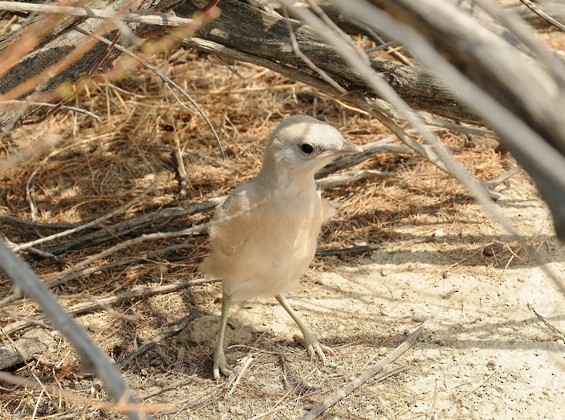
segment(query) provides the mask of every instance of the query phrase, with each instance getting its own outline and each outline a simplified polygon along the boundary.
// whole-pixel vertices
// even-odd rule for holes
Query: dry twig
[[[117,366],[127,366],[132,363],[135,359],[148,351],[165,339],[176,335],[186,328],[189,323],[198,317],[198,311],[192,311],[189,315],[182,318],[170,327],[159,334],[142,345],[136,350],[123,359],[117,362]]]
[[[382,372],[385,367],[397,359],[408,350],[413,347],[424,330],[426,323],[424,323],[408,336],[408,338],[387,356],[375,365],[365,371],[357,378],[331,395],[321,404],[313,406],[308,413],[301,418],[301,420],[310,420],[319,416],[330,407],[350,394],[376,375],[380,374],[377,379],[382,380],[392,375],[405,371],[408,367],[401,367],[388,372]]]
[[[98,9],[77,7],[63,6],[48,4],[25,3],[8,1],[0,1],[0,10],[19,12],[36,12],[40,13],[82,17],[110,19],[128,22],[136,22],[150,25],[167,26],[175,26],[192,25],[196,23],[193,19],[181,18],[174,15],[170,15],[162,13],[149,14],[150,10],[141,11],[123,12],[105,9]]]
[[[217,282],[220,280],[214,279],[196,279],[159,286],[150,287],[144,286],[118,293],[116,295],[103,298],[94,298],[82,303],[77,304],[65,309],[68,314],[73,315],[77,315],[86,313],[107,305],[111,305],[129,300],[141,298],[146,298],[157,295],[161,295],[176,292],[194,286]],[[38,314],[21,321],[17,321],[2,328],[2,332],[6,334],[11,334],[38,323],[47,317],[42,314]]]
[[[149,419],[150,415],[141,405],[139,400],[130,390],[126,382],[107,356],[94,342],[84,328],[75,322],[58,303],[56,299],[37,277],[31,268],[8,248],[3,241],[0,241],[0,265],[15,284],[22,289],[38,303],[55,328],[59,330],[73,346],[78,353],[84,368],[93,369],[103,382],[114,400],[118,402],[118,406],[127,406],[123,409],[131,419]]]
[[[565,333],[561,331],[550,323],[541,315],[540,315],[532,305],[528,304],[528,307],[536,316],[545,325],[555,334],[559,336],[564,340],[565,340]]]
[[[523,4],[536,14],[560,30],[565,32],[565,25],[546,13],[538,7],[535,3],[530,0],[520,0]]]
[[[141,201],[141,199],[151,192],[162,182],[162,178],[159,178],[144,191],[132,200],[109,213],[92,221],[68,230],[45,237],[23,244],[16,245],[11,249],[15,252],[17,252],[46,242],[55,240],[84,230],[96,226],[98,226],[103,222],[110,219],[115,216],[123,213],[137,203]]]

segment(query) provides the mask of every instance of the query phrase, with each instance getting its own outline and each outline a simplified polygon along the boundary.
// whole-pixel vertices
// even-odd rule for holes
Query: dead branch
[[[156,231],[155,227],[148,230],[148,226],[161,226],[169,224],[172,220],[200,213],[211,210],[225,198],[223,197],[218,197],[213,199],[183,207],[171,207],[140,215],[127,220],[110,225],[66,242],[47,249],[49,252],[57,255],[72,250],[103,243],[120,237],[152,233]]]
[[[538,313],[534,307],[530,304],[527,304],[528,307],[544,325],[550,329],[551,331],[562,339],[565,340],[565,333],[560,330],[556,327],[547,321],[547,319]]]
[[[0,381],[27,389],[34,389],[42,392],[46,392],[53,396],[70,401],[78,403],[85,407],[94,407],[103,410],[115,410],[121,412],[126,412],[130,410],[139,410],[143,409],[143,419],[147,420],[151,418],[147,413],[158,411],[169,411],[174,407],[170,404],[143,406],[140,404],[131,404],[121,401],[113,403],[92,398],[84,398],[60,388],[60,386],[38,383],[37,378],[30,379],[0,371]]]
[[[14,246],[12,249],[16,252],[47,242],[59,239],[66,236],[91,228],[100,226],[103,222],[123,213],[137,203],[148,194],[154,190],[161,182],[163,178],[159,178],[144,191],[129,202],[107,214],[92,221],[75,227],[68,230],[45,237],[23,244]]]
[[[557,20],[541,9],[535,4],[529,0],[519,0],[527,7],[538,16],[546,21],[550,24],[562,31],[565,31],[565,25]],[[562,12],[565,12],[565,7],[564,9],[562,4]]]
[[[398,137],[395,135],[391,135],[383,139],[373,143],[362,146],[363,151],[360,153],[342,158],[326,166],[316,173],[316,179],[321,179],[332,173],[357,165],[369,159],[378,153],[399,153],[411,154],[415,152],[412,149],[406,146],[394,145],[390,143],[397,141]],[[415,132],[415,130],[406,130],[410,134]]]
[[[194,38],[188,38],[183,41],[184,46],[197,48],[253,63],[270,68],[296,80],[304,81],[345,102],[350,102],[352,98],[360,96],[369,99],[376,99],[375,95],[355,70],[345,63],[339,52],[320,37],[312,28],[301,22],[293,20],[290,21],[297,44],[301,52],[308,57],[315,66],[321,69],[349,93],[343,95],[332,86],[317,75],[294,51],[286,20],[280,15],[272,11],[258,8],[236,0],[222,0],[217,7],[222,11],[219,18],[197,31]],[[381,59],[371,58],[371,65],[375,72],[380,73],[408,103],[418,110],[426,110],[437,115],[471,123],[480,123],[480,119],[465,108],[460,106],[454,96],[428,72]],[[173,8],[177,16],[189,16],[206,2],[202,0],[189,0]]]
[[[58,107],[58,109],[72,111],[78,113],[84,114],[96,120],[96,121],[100,121],[101,119],[99,116],[85,109],[72,106],[64,105],[54,104],[43,102],[33,102],[22,100],[11,100],[0,102],[0,108],[7,109],[11,107],[15,108],[19,107],[26,108],[32,106],[52,108]]]
[[[386,372],[382,372],[386,366],[398,359],[404,353],[415,345],[424,330],[426,323],[424,323],[408,336],[408,338],[386,357],[376,364],[364,372],[355,379],[342,388],[332,394],[321,404],[313,406],[307,414],[302,417],[302,420],[310,420],[318,417],[327,409],[353,392],[376,375],[382,373],[377,379],[382,380],[389,376],[405,371],[408,367],[402,367]]]
[[[4,370],[18,364],[36,357],[47,351],[50,344],[54,344],[54,338],[43,329],[36,329],[38,330],[26,334],[9,344],[0,346],[0,370]]]
[[[104,298],[94,298],[86,302],[76,304],[65,309],[66,312],[74,316],[90,312],[105,306],[112,305],[135,299],[144,298],[171,293],[195,286],[217,282],[220,280],[214,279],[196,279],[159,286],[150,287],[148,286],[136,287],[130,290],[120,292],[115,295]],[[11,334],[42,322],[46,318],[44,314],[39,314],[26,318],[25,320],[17,321],[6,326],[1,329],[2,333],[7,334]]]
[[[187,325],[199,316],[198,311],[192,311],[189,315],[182,318],[167,329],[145,343],[136,350],[123,359],[117,362],[117,366],[127,366],[132,363],[135,359],[148,351],[165,339],[174,336],[178,334],[187,327]]]
[[[148,189],[131,201],[110,213],[85,224],[75,226],[70,229],[23,244],[14,244],[11,248],[15,251],[21,251],[37,245],[57,240],[58,244],[42,251],[57,255],[73,250],[114,240],[120,236],[154,232],[155,228],[148,229],[148,226],[161,226],[169,223],[175,219],[197,214],[211,210],[226,197],[221,196],[210,200],[181,207],[173,207],[162,209],[147,213],[110,225],[102,225],[103,222],[124,212],[152,190],[158,184],[153,184]],[[1,216],[0,223],[7,223],[16,224],[33,229],[37,227],[56,229],[64,229],[67,224],[36,224],[32,222],[23,221],[13,217]],[[60,241],[60,239],[85,230],[95,230],[89,233],[83,234],[76,238],[72,238],[66,241]]]
[[[131,419],[148,419],[151,417],[141,405],[139,400],[131,391],[120,373],[111,362],[108,357],[92,340],[84,328],[77,324],[65,311],[59,304],[56,299],[35,274],[32,269],[6,246],[3,241],[0,241],[0,265],[16,285],[37,301],[43,312],[49,319],[55,328],[59,330],[73,346],[79,355],[82,363],[85,368],[93,370],[100,378],[115,401],[129,406],[125,410]]]
[[[359,255],[364,254],[378,250],[380,247],[380,245],[374,244],[369,245],[353,246],[354,247],[335,249],[321,249],[316,251],[316,257],[340,256],[344,256]]]
[[[394,173],[368,169],[364,169],[356,171],[352,171],[330,176],[317,180],[316,185],[323,189],[328,189],[351,185],[356,182],[376,177],[385,177],[394,176]]]
[[[63,15],[93,18],[113,19],[128,22],[134,22],[160,26],[178,26],[195,24],[194,20],[185,18],[179,18],[173,15],[163,14],[150,14],[137,11],[127,12],[123,12],[105,9],[98,9],[77,7],[63,6],[48,4],[24,3],[8,1],[0,1],[0,10],[16,12],[35,12],[49,14],[59,14]]]

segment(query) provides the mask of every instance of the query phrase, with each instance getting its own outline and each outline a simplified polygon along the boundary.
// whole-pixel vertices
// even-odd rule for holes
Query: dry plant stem
[[[509,179],[511,177],[523,170],[518,166],[515,167],[507,171],[496,178],[492,180],[488,181],[485,181],[484,184],[489,188],[493,188]]]
[[[555,334],[559,336],[564,340],[565,340],[565,333],[561,331],[550,323],[541,315],[540,315],[532,305],[528,304],[528,308],[532,311],[541,322],[545,325]]]
[[[24,109],[30,106],[46,107],[51,108],[56,108],[64,110],[67,110],[79,113],[84,114],[98,121],[102,120],[99,116],[85,109],[66,105],[54,104],[43,102],[36,102],[24,100],[10,100],[6,101],[0,101],[0,108],[8,109],[12,107],[20,107]]]
[[[331,249],[324,249],[316,251],[316,257],[341,256],[347,256],[354,255],[363,254],[377,250],[381,247],[375,244],[370,245],[354,246],[349,248]]]
[[[75,315],[91,312],[101,307],[118,303],[134,299],[145,298],[158,295],[162,295],[175,292],[199,285],[214,283],[221,281],[216,279],[198,279],[196,280],[190,280],[161,286],[149,287],[145,286],[141,287],[137,287],[127,291],[121,292],[113,296],[102,298],[94,298],[90,301],[77,304],[65,309],[68,314]],[[16,332],[38,323],[45,319],[45,315],[39,314],[20,321],[15,322],[6,326],[1,329],[2,333],[9,334]]]
[[[57,14],[69,16],[74,16],[118,20],[129,22],[135,22],[160,26],[178,26],[194,24],[194,20],[185,18],[180,18],[175,16],[162,13],[149,14],[150,10],[143,11],[121,12],[112,10],[75,7],[46,4],[23,3],[8,1],[0,1],[0,10],[4,10],[16,12],[36,12],[50,14]]]
[[[532,11],[543,19],[544,19],[552,25],[562,31],[565,31],[565,25],[555,19],[537,7],[532,1],[528,0],[520,0],[522,3]]]
[[[330,19],[335,26],[340,27],[340,23],[347,23],[350,28],[355,28],[354,33],[364,33],[373,40],[379,43],[379,47],[375,47],[375,51],[386,48],[387,52],[404,64],[412,67],[413,63],[394,48],[389,48],[396,45],[395,41],[387,42],[374,30],[361,22],[357,20],[352,20],[346,15],[339,13],[334,4],[317,4],[310,0],[308,0],[309,7],[321,18],[327,23]]]
[[[11,339],[7,334],[3,333],[10,342],[7,346],[4,344],[0,345],[0,371],[7,369],[15,365],[31,359],[36,358],[43,354],[48,350],[49,346],[54,344],[53,338],[46,333],[39,336],[25,337],[20,337],[13,341]]]
[[[30,267],[7,247],[4,242],[0,240],[0,265],[16,285],[25,291],[25,293],[37,301],[43,312],[49,319],[55,328],[59,330],[72,345],[78,353],[84,367],[93,370],[102,381],[114,400],[118,402],[118,406],[129,405],[125,410],[130,419],[149,419],[149,415],[138,400],[129,389],[127,384],[108,357],[92,340],[86,331],[72,319],[58,303],[56,299],[38,278]]]
[[[137,203],[143,198],[154,190],[162,181],[164,177],[160,177],[144,191],[139,195],[129,202],[106,215],[92,221],[69,230],[45,237],[23,244],[17,245],[11,249],[16,252],[47,242],[52,241],[95,226],[99,226],[103,222],[123,213]]]
[[[30,217],[32,222],[36,222],[36,210],[35,201],[33,197],[33,190],[32,181],[36,174],[41,170],[43,165],[49,160],[51,154],[50,154],[40,161],[30,175],[26,183],[26,196],[30,209]],[[8,244],[12,247],[12,242]]]
[[[346,95],[347,91],[341,86],[326,72],[320,68],[301,51],[299,46],[297,42],[295,34],[289,19],[286,7],[283,7],[283,12],[289,33],[291,44],[295,54],[326,82],[339,92]]]
[[[130,50],[116,43],[115,48],[119,51],[133,58],[157,75],[167,86],[173,86],[184,96],[203,118],[209,127],[218,144],[222,158],[225,158],[224,149],[218,134],[209,118],[208,117],[205,112],[195,100],[179,85],[157,68],[141,58]],[[111,41],[95,34],[96,39],[109,45],[112,45]],[[179,102],[183,107],[185,105],[179,100]],[[174,95],[177,100],[179,99]]]
[[[389,152],[390,153],[404,153],[409,154],[414,153],[413,149],[406,146],[393,145],[389,144],[399,139],[397,135],[393,134],[385,138],[374,143],[363,145],[363,151],[354,155],[344,157],[326,166],[316,173],[316,179],[322,178],[337,171],[357,165],[372,157],[377,153]],[[410,129],[405,131],[410,134],[418,131],[414,129]],[[441,129],[436,130],[441,131]]]
[[[63,230],[72,229],[78,225],[71,223],[46,223],[34,222],[14,216],[10,215],[0,215],[0,225],[4,224],[8,224],[14,226],[19,226],[23,228],[34,229],[59,230]]]
[[[60,264],[65,264],[66,262],[64,259],[58,256],[48,252],[32,247],[31,247],[27,249],[28,254],[35,255],[36,255],[42,258],[51,259]]]
[[[225,389],[229,390],[227,394],[229,396],[231,396],[237,387],[241,379],[254,359],[253,354],[249,354],[242,359],[234,369],[233,373],[225,384]]]
[[[125,358],[115,363],[119,366],[127,366],[132,363],[135,359],[148,351],[154,347],[160,342],[165,339],[174,336],[178,334],[187,327],[187,325],[199,316],[198,311],[191,311],[189,315],[179,320],[172,326],[158,335],[146,342],[135,351],[131,353]]]
[[[181,200],[186,198],[188,195],[187,186],[188,188],[188,181],[187,183],[188,178],[185,167],[184,162],[180,148],[177,145],[172,152],[174,160],[175,160],[178,178],[179,180],[180,188],[178,196]]]
[[[140,215],[112,225],[107,225],[102,229],[89,233],[70,241],[53,247],[48,250],[52,253],[60,254],[68,251],[102,243],[107,241],[114,240],[118,237],[133,232],[142,233],[145,227],[159,225],[167,225],[171,219],[192,215],[213,209],[224,197],[219,197],[199,203],[180,207],[176,207],[161,209],[153,212]]]
[[[81,397],[60,388],[60,387],[38,383],[37,380],[32,380],[18,376],[13,375],[9,373],[0,371],[0,381],[29,389],[34,389],[49,393],[49,395],[56,396],[62,399],[82,404],[86,407],[94,407],[102,410],[106,410],[110,411],[114,410],[125,411],[126,407],[134,409],[140,405],[136,404],[131,406],[124,404],[118,407],[116,403],[110,403],[105,401],[101,401],[93,398],[87,398]],[[170,405],[152,405],[145,407],[145,410],[149,412],[162,411],[169,411],[172,406]],[[57,416],[57,418],[68,418],[70,417],[65,417]],[[145,416],[144,419],[149,419],[149,416]]]
[[[311,408],[309,412],[300,419],[302,420],[310,420],[319,416],[330,407],[350,394],[376,375],[382,372],[385,367],[395,361],[404,353],[415,345],[424,330],[426,323],[424,323],[408,336],[408,338],[392,352],[379,362],[365,371],[355,379],[339,390],[331,395],[322,403]],[[380,380],[392,375],[405,371],[408,367],[403,367],[387,372],[383,372],[382,376],[380,376]]]

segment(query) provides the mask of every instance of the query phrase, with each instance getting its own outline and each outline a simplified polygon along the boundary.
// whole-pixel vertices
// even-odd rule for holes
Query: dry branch
[[[356,71],[346,64],[337,50],[326,42],[310,27],[303,23],[295,20],[290,21],[298,48],[317,68],[321,69],[349,93],[343,95],[320,77],[295,53],[287,22],[282,16],[271,10],[266,10],[235,0],[222,0],[218,6],[221,11],[220,17],[196,32],[194,38],[185,38],[184,45],[217,53],[229,58],[250,62],[273,69],[291,78],[311,84],[323,91],[351,103],[354,98],[361,97],[371,100],[377,99],[374,94]],[[428,72],[382,59],[372,58],[371,63],[374,70],[383,76],[406,101],[416,109],[423,110],[445,117],[472,123],[480,123],[480,119],[467,109],[459,105],[455,97]],[[189,0],[175,7],[175,13],[180,16],[189,16],[206,2],[197,0]],[[270,68],[267,62],[273,63]]]
[[[130,208],[137,203],[144,197],[155,189],[163,179],[158,179],[144,191],[129,202],[122,206],[105,215],[85,224],[80,225],[64,231],[23,244],[16,245],[12,249],[17,252],[46,242],[53,241],[72,234],[80,232],[84,230],[100,226],[104,222],[116,216],[125,212]],[[36,224],[30,225],[35,228]]]
[[[43,329],[39,329],[29,334],[24,334],[24,336],[19,338],[8,345],[0,345],[0,370],[4,370],[17,364],[27,361],[44,353],[52,343],[54,345],[54,338]]]
[[[74,315],[78,315],[93,311],[102,307],[119,303],[130,300],[172,293],[194,286],[217,282],[220,280],[212,279],[196,279],[159,286],[150,287],[146,286],[138,287],[118,293],[116,295],[104,298],[94,298],[87,302],[79,303],[64,310],[69,314]],[[19,331],[41,322],[47,318],[42,313],[23,320],[12,323],[6,326],[1,329],[2,333],[9,334]]]
[[[16,12],[35,12],[49,14],[59,14],[63,15],[93,18],[114,19],[118,21],[133,22],[162,26],[179,26],[193,24],[195,23],[193,19],[179,18],[173,15],[163,14],[150,14],[138,11],[126,12],[122,12],[115,10],[86,8],[80,7],[61,6],[49,4],[44,4],[24,3],[9,1],[0,1],[0,10]]]
[[[123,359],[118,362],[118,366],[126,366],[132,363],[135,359],[148,351],[165,339],[173,336],[179,334],[182,330],[186,328],[189,323],[198,317],[198,311],[192,311],[189,315],[182,318],[167,329],[145,343],[136,350]]]
[[[369,2],[340,3],[343,11],[351,14],[370,26],[376,25],[392,37],[404,42],[425,65],[435,70],[467,104],[483,117],[497,131],[503,144],[534,179],[543,198],[549,204],[558,236],[565,239],[565,175],[562,169],[565,165],[565,122],[562,115],[565,105],[565,64],[536,40],[535,35],[517,16],[501,11],[492,2],[478,1],[483,10],[510,30],[515,38],[531,54],[527,55],[506,40],[489,31],[478,22],[450,3],[430,0],[416,2],[408,1],[372,0]]]
[[[350,394],[369,380],[377,375],[379,380],[382,380],[389,376],[400,373],[408,368],[404,367],[399,368],[386,372],[382,372],[385,367],[396,360],[409,349],[415,345],[424,330],[426,323],[424,323],[408,336],[409,337],[392,352],[376,364],[368,369],[348,384],[331,395],[323,403],[314,406],[310,409],[309,413],[303,416],[301,420],[311,420],[319,416],[330,407]]]
[[[529,0],[519,0],[538,16],[546,21],[550,24],[562,31],[565,31],[565,25],[541,9],[533,2]],[[565,7],[561,4],[561,12],[565,14]]]
[[[363,169],[356,171],[352,171],[330,176],[317,180],[316,185],[323,189],[329,189],[343,186],[347,186],[359,181],[376,177],[385,177],[394,176],[394,173],[368,169]]]
[[[117,223],[103,225],[102,223],[110,218],[122,213],[133,205],[149,192],[149,189],[133,200],[108,214],[88,223],[76,226],[62,232],[41,238],[22,244],[14,244],[11,248],[15,251],[25,250],[33,246],[58,240],[56,245],[42,250],[54,255],[110,241],[120,237],[137,235],[156,231],[156,226],[170,225],[172,220],[208,211],[212,209],[226,197],[219,197],[199,203],[192,204],[181,207],[170,207],[143,214]],[[63,229],[67,224],[37,224],[2,215],[0,219],[0,224],[5,223],[17,224],[30,229],[36,229],[37,227],[55,229]],[[91,231],[74,238],[73,234],[85,230]],[[61,242],[61,238],[72,236],[67,240]]]
[[[6,273],[18,287],[22,288],[26,293],[39,303],[42,310],[52,323],[54,328],[58,329],[73,346],[79,355],[84,368],[91,369],[100,377],[113,399],[120,404],[129,406],[125,410],[131,419],[150,419],[149,415],[143,408],[139,401],[129,389],[128,385],[108,357],[94,342],[83,327],[76,323],[59,304],[56,299],[39,279],[28,265],[7,248],[3,241],[0,241],[0,264]]]

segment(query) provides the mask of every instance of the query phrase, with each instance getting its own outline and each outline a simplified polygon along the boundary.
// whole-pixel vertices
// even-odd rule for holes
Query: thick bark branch
[[[195,36],[200,39],[214,43],[216,51],[235,59],[252,62],[264,66],[268,62],[272,62],[271,68],[297,80],[313,79],[310,83],[321,87],[327,84],[293,50],[287,21],[279,14],[269,10],[258,8],[237,0],[222,0],[219,5],[221,14],[219,18],[197,31]],[[481,119],[466,108],[459,104],[454,95],[429,72],[382,59],[372,58],[371,65],[397,92],[404,100],[414,108],[468,123],[481,123]],[[337,50],[327,43],[310,27],[299,21],[290,21],[300,51],[305,55],[319,68],[328,74],[352,96],[361,97],[371,101],[377,99],[356,70],[347,65]],[[178,16],[188,17],[206,2],[202,0],[188,0],[174,8],[175,12]],[[209,51],[213,50],[209,42],[203,47],[187,38],[186,44]]]

